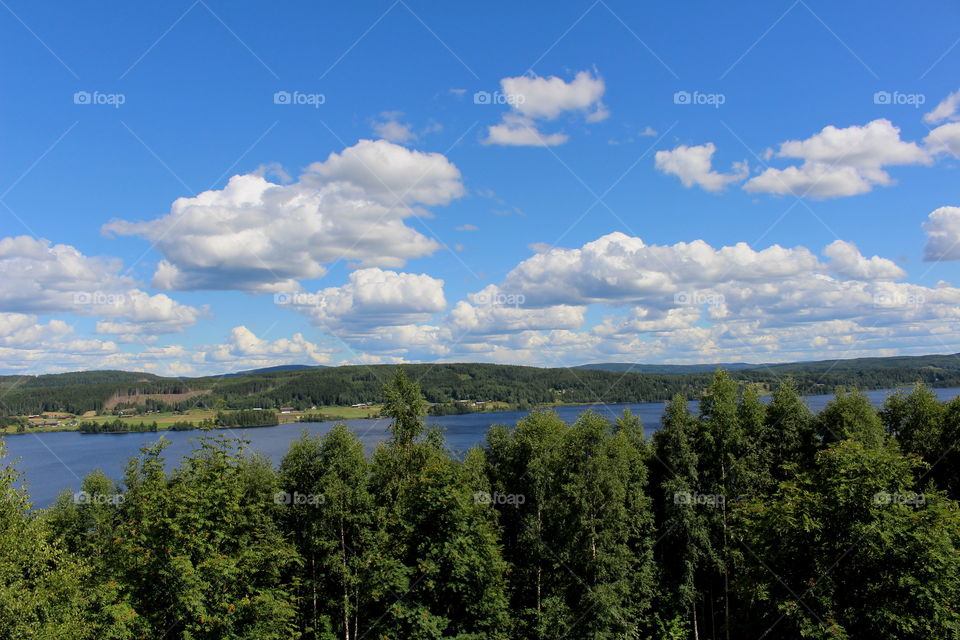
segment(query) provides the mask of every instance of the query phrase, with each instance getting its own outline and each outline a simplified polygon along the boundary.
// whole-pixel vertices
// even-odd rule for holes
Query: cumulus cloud
[[[179,303],[164,294],[151,295],[137,288],[135,280],[122,273],[122,265],[118,259],[87,257],[74,247],[24,236],[0,238],[0,277],[5,282],[0,294],[0,311],[50,314],[65,313],[109,319],[101,333],[116,333],[110,330],[120,319],[128,329],[122,332],[150,335],[177,332],[195,324],[203,310]]]
[[[950,154],[956,157],[960,157],[960,122],[955,122],[942,125],[932,130],[924,140],[927,149],[933,154]]]
[[[309,340],[300,333],[274,339],[259,336],[244,325],[234,327],[223,342],[188,346],[177,344],[146,346],[134,351],[120,349],[116,342],[75,337],[73,328],[58,320],[52,320],[45,324],[38,322],[35,315],[0,313],[0,371],[35,374],[88,369],[119,369],[131,371],[145,371],[171,376],[212,374],[286,364],[330,364],[335,349]]]
[[[722,173],[712,170],[712,158],[716,150],[714,143],[708,143],[704,145],[693,146],[681,145],[672,150],[662,150],[655,153],[655,168],[666,174],[677,176],[685,187],[699,186],[705,190],[714,192],[723,190],[731,183],[740,181],[747,177],[749,170],[746,162],[735,162],[731,173]]]
[[[930,152],[915,143],[901,140],[899,129],[886,119],[877,119],[865,125],[840,128],[830,125],[807,139],[785,141],[771,156],[779,158],[794,158],[803,160],[802,164],[781,169],[770,167],[744,185],[745,190],[752,193],[790,194],[820,199],[857,195],[870,191],[876,186],[888,186],[893,180],[884,168],[891,166],[923,164],[931,163]]]
[[[273,341],[261,338],[245,326],[241,325],[233,328],[225,343],[207,346],[198,350],[199,357],[195,361],[237,362],[245,368],[254,368],[289,362],[291,358],[297,362],[326,363],[330,361],[330,350],[322,348],[304,338],[302,334],[296,333],[290,338],[280,338]]]
[[[404,143],[416,139],[416,135],[409,124],[400,121],[403,115],[401,112],[391,111],[381,113],[380,119],[373,122],[373,130],[377,136],[388,141],[398,143]]]
[[[957,90],[946,97],[932,110],[924,115],[924,121],[930,124],[938,124],[946,120],[960,120],[960,90]]]
[[[470,296],[470,301],[459,301],[447,318],[450,327],[457,333],[468,332],[476,334],[507,333],[535,329],[577,329],[583,327],[586,306],[562,304],[537,308],[527,306],[525,296],[511,293],[495,285],[490,285]]]
[[[385,326],[409,325],[427,321],[431,315],[444,310],[446,306],[442,280],[423,274],[402,273],[376,268],[366,268],[352,272],[347,283],[342,286],[325,288],[313,294],[291,297],[290,301],[295,309],[307,315],[316,326],[347,336],[368,333],[374,329]]]
[[[565,134],[560,133],[544,134],[539,131],[535,122],[530,118],[514,113],[503,114],[502,123],[488,127],[488,136],[483,140],[484,144],[492,144],[504,146],[556,146],[564,143],[570,138]]]
[[[501,82],[502,94],[510,105],[512,110],[503,115],[501,123],[489,127],[484,143],[508,146],[553,146],[565,143],[568,139],[567,135],[560,133],[541,134],[538,121],[551,121],[567,113],[581,113],[588,123],[598,122],[608,118],[609,112],[602,101],[605,85],[604,80],[588,71],[581,71],[569,82],[556,76],[542,77],[535,74],[503,78]]]
[[[68,370],[89,367],[89,363],[109,362],[119,350],[115,341],[78,338],[74,336],[74,329],[64,321],[54,319],[43,324],[36,315],[0,311],[0,370],[9,373],[31,373]]]
[[[928,219],[922,226],[927,236],[927,240],[924,250],[924,261],[944,261],[960,259],[960,207],[945,206],[937,209],[929,214]]]
[[[829,266],[830,271],[838,275],[852,279],[875,280],[898,280],[904,278],[906,274],[903,269],[890,260],[876,255],[870,258],[864,257],[853,243],[843,241],[838,239],[825,248],[824,255],[830,259]]]
[[[429,255],[440,245],[405,224],[407,217],[430,215],[424,207],[444,205],[465,194],[459,169],[441,154],[415,151],[383,140],[361,142],[308,167],[295,183],[280,185],[253,174],[233,176],[222,190],[213,190],[175,200],[168,215],[146,222],[113,221],[104,226],[105,232],[123,235],[139,235],[151,240],[163,256],[154,275],[154,286],[165,289],[232,289],[253,292],[272,292],[296,289],[298,280],[323,276],[329,263],[342,259],[356,262],[363,266],[401,267],[408,259]]]
[[[587,71],[580,71],[569,83],[556,76],[545,78],[533,74],[524,76],[503,78],[500,85],[507,96],[522,96],[522,100],[517,100],[514,108],[522,114],[531,118],[551,120],[555,119],[565,112],[574,111],[588,112],[588,120],[593,116],[593,121],[605,118],[608,114],[601,100],[605,90],[604,81]]]
[[[743,243],[717,249],[702,241],[659,246],[616,232],[574,249],[550,248],[518,264],[499,285],[492,285],[456,304],[446,320],[457,342],[450,359],[461,357],[502,362],[516,361],[552,365],[604,360],[699,362],[735,359],[757,361],[804,359],[827,354],[850,357],[872,353],[942,350],[947,341],[960,338],[960,289],[943,282],[932,288],[899,281],[907,275],[888,258],[863,256],[854,244],[837,240],[823,249],[823,261],[807,248],[771,246],[757,251]],[[599,322],[587,327],[584,319],[591,304],[609,311]]]
[[[575,249],[554,248],[528,258],[509,272],[500,288],[511,293],[523,295],[526,305],[585,304],[595,303],[618,304],[642,300],[672,306],[674,294],[686,286],[707,286],[730,278],[750,283],[778,280],[796,275],[824,269],[814,254],[804,247],[786,248],[776,245],[757,251],[743,243],[715,249],[702,240],[666,245],[648,245],[641,239],[615,231]]]

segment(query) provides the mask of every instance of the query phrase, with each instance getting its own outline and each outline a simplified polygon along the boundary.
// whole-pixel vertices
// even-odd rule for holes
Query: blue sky
[[[91,368],[122,368],[190,375],[296,362],[490,361],[555,366],[595,361],[695,362],[784,360],[958,351],[960,220],[956,189],[960,132],[960,9],[953,3],[756,2],[730,7],[700,3],[481,3],[369,2],[349,4],[160,3],[37,4],[7,0],[0,9],[0,36],[5,44],[0,105],[0,355],[2,372],[38,373]]]

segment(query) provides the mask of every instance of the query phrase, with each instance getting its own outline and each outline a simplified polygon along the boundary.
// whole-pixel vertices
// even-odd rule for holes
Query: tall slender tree
[[[698,577],[707,563],[715,554],[705,511],[696,503],[700,485],[699,458],[694,442],[699,429],[684,396],[676,395],[668,405],[662,419],[662,429],[655,434],[654,446],[658,471],[662,508],[660,542],[656,547],[658,563],[663,570],[666,590],[676,594],[676,606],[688,617],[693,637],[698,639],[702,620],[698,613],[702,600],[698,586]]]

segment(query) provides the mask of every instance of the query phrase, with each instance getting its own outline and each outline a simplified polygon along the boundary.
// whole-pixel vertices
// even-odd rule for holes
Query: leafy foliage
[[[277,469],[233,438],[198,437],[195,451],[171,470],[163,459],[163,438],[131,461],[120,485],[95,471],[75,494],[66,493],[48,510],[32,511],[13,467],[0,468],[0,638],[340,639],[448,640],[582,638],[601,640],[769,637],[793,639],[960,638],[960,520],[957,442],[960,438],[960,399],[940,404],[925,385],[891,397],[879,413],[858,393],[841,392],[819,415],[813,416],[798,395],[802,385],[787,379],[764,405],[754,385],[720,371],[703,387],[700,416],[690,413],[686,393],[675,394],[651,443],[636,418],[627,412],[614,421],[587,411],[569,426],[550,411],[534,411],[513,427],[493,426],[484,445],[457,457],[447,450],[441,433],[424,427],[426,405],[412,368],[397,369],[383,392],[393,436],[370,454],[345,424],[295,441]]]

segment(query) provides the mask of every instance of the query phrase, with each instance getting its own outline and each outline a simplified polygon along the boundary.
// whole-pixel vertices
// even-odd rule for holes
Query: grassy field
[[[369,407],[363,408],[328,406],[319,407],[314,411],[309,411],[305,413],[320,413],[330,416],[334,419],[359,419],[378,416],[380,407],[375,405]],[[281,421],[285,417],[294,414],[281,414]]]
[[[142,422],[148,424],[156,422],[159,430],[165,430],[177,422],[191,422],[199,426],[201,421],[215,418],[217,411],[208,409],[194,409],[178,414],[169,412],[123,417],[119,418],[124,422],[138,424]],[[302,412],[278,413],[279,422],[282,424],[298,422],[302,413],[321,413],[333,420],[343,420],[376,417],[379,413],[379,406],[373,406],[364,408],[325,406],[312,411]],[[41,426],[40,422],[56,419],[52,416],[30,422],[34,424],[27,429],[29,433],[76,431],[78,427],[73,423],[82,421],[111,422],[117,419],[115,415],[96,415],[92,412],[88,412],[81,416],[58,414],[58,425]],[[18,431],[12,426],[0,429],[0,434],[14,434]]]
[[[121,420],[125,422],[139,423],[141,422],[148,423],[157,422],[158,428],[162,429],[168,427],[173,423],[186,421],[198,424],[203,420],[208,419],[212,419],[216,416],[216,411],[207,409],[193,409],[179,414],[175,414],[171,412],[164,412],[153,414],[128,417],[122,417]],[[83,418],[83,420],[87,420],[99,422],[106,421],[112,421],[117,418],[109,416],[95,416],[91,418]]]

